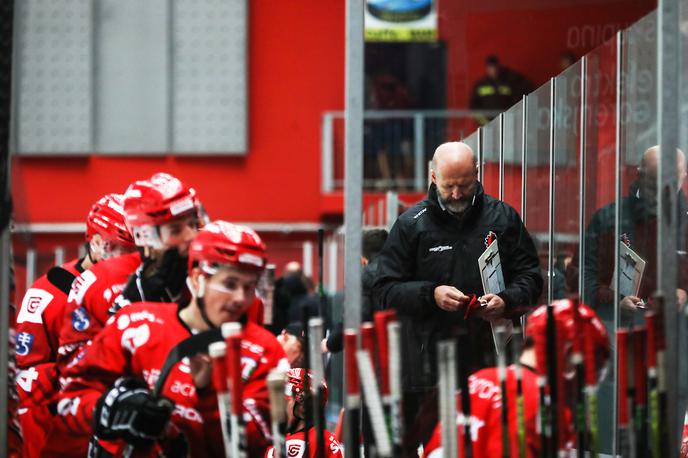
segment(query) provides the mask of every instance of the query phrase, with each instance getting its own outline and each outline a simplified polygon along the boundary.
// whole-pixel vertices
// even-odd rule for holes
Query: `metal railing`
[[[385,183],[385,178],[373,172],[364,166],[364,188],[387,189],[395,187],[395,184],[406,189],[421,192],[427,189],[427,163],[431,153],[438,144],[444,141],[460,139],[478,125],[476,118],[496,116],[499,112],[490,110],[449,109],[447,110],[367,110],[364,114],[364,129],[365,133],[364,150],[368,156],[379,154],[375,148],[381,144],[397,143],[394,148],[397,156],[402,155],[407,159],[412,159],[412,170],[404,178],[395,180],[396,184]],[[343,167],[338,167],[344,156],[344,142],[343,129],[344,111],[329,111],[322,114],[321,135],[322,172],[321,189],[323,193],[329,193],[342,188],[344,179]],[[403,148],[409,150],[400,152]]]

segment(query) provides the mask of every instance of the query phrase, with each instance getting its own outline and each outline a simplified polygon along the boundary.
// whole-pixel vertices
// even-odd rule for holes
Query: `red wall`
[[[320,118],[323,111],[344,108],[344,2],[339,0],[278,1],[270,0],[251,0],[250,4],[249,97],[250,150],[244,158],[107,157],[14,159],[13,168],[13,187],[16,220],[22,222],[81,222],[91,203],[104,193],[123,190],[132,180],[149,176],[156,171],[168,171],[196,187],[211,217],[240,221],[318,221],[320,216]]]

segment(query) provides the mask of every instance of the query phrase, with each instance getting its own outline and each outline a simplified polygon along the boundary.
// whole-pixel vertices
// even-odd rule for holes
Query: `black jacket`
[[[403,324],[404,386],[406,390],[425,390],[436,383],[435,354],[437,340],[454,335],[459,328],[467,327],[471,344],[470,370],[493,364],[494,346],[489,324],[481,319],[463,320],[463,312],[445,312],[437,306],[434,299],[434,289],[440,285],[452,285],[466,294],[483,295],[483,290],[477,260],[486,248],[486,238],[491,231],[497,236],[506,288],[499,295],[505,300],[508,316],[516,319],[535,303],[542,289],[543,280],[540,274],[539,262],[535,247],[517,212],[507,204],[485,194],[479,182],[474,202],[461,220],[439,207],[435,185],[430,186],[427,198],[402,214],[395,223],[383,248],[377,259],[377,273],[373,290],[375,303],[396,309]]]

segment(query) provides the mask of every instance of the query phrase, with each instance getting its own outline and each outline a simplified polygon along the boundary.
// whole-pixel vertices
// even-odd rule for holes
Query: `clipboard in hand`
[[[640,256],[624,243],[620,240],[619,245],[619,267],[621,274],[619,278],[619,293],[622,298],[628,296],[638,296],[639,291],[646,263]],[[615,286],[612,282],[612,288]]]
[[[488,247],[478,259],[478,263],[482,282],[483,289],[485,294],[497,294],[501,292],[505,289],[505,283],[502,270],[498,246],[498,241],[495,239]],[[504,350],[513,333],[513,321],[507,318],[498,318],[490,321],[496,353],[499,354]],[[499,326],[504,326],[506,330],[506,337],[503,342],[499,339],[494,329]]]

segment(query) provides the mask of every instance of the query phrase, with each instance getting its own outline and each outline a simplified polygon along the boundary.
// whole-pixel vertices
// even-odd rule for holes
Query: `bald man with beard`
[[[435,389],[437,378],[436,345],[439,340],[454,336],[462,329],[467,330],[470,344],[469,361],[461,361],[470,372],[494,365],[494,346],[489,320],[508,318],[516,320],[534,305],[543,285],[535,246],[516,210],[504,202],[485,194],[478,178],[477,158],[469,146],[460,142],[448,142],[436,148],[431,165],[432,182],[426,199],[406,211],[397,219],[377,260],[378,270],[373,289],[373,298],[377,305],[395,309],[404,327],[402,333],[402,382],[404,394],[405,456],[415,456],[419,443],[426,443],[432,431],[426,427],[437,423]],[[477,258],[497,239],[506,288],[497,294],[484,294]],[[466,308],[473,297],[480,297],[485,306],[479,307],[465,319]]]

